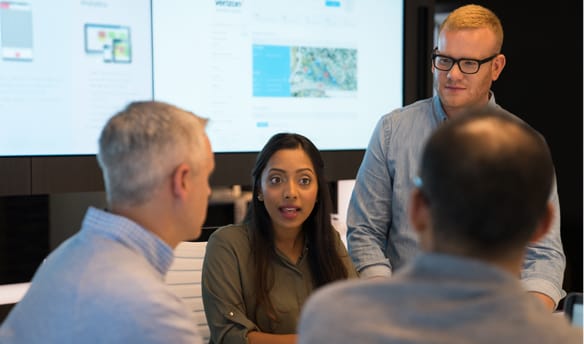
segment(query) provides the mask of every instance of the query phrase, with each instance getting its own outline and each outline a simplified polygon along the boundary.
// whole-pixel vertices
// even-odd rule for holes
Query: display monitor
[[[215,152],[241,152],[258,151],[275,132],[290,131],[307,135],[321,150],[348,150],[365,148],[375,123],[381,115],[403,104],[403,2],[399,0],[301,0],[293,1],[271,0],[191,1],[187,0],[153,0],[153,46],[154,98],[171,102],[211,119],[208,130]]]
[[[0,108],[0,156],[52,156],[91,155],[97,153],[97,137],[107,118],[120,109],[128,102],[135,99],[152,99],[152,75],[151,8],[150,0],[96,1],[82,0],[74,1],[0,1]]]
[[[301,133],[309,137],[324,154],[329,179],[352,179],[376,122],[382,114],[404,104],[404,0],[209,0],[201,1],[179,0],[80,0],[75,2],[30,0],[0,1],[0,163],[4,166],[19,166],[20,170],[6,173],[13,181],[0,189],[0,194],[20,193],[20,184],[25,185],[23,193],[94,191],[102,188],[95,160],[99,133],[108,118],[131,101],[153,99],[169,102],[210,119],[207,130],[218,161],[212,183],[222,185],[246,183],[256,154],[274,133],[284,131]],[[95,185],[84,187],[91,179]],[[12,176],[24,176],[18,182]]]

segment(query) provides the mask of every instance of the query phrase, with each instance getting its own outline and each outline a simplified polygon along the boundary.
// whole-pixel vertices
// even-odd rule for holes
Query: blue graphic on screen
[[[294,46],[290,47],[262,45],[253,45],[253,96],[258,97],[310,97],[314,98],[337,97],[356,97],[357,87],[357,50],[346,48],[334,48]]]
[[[290,48],[285,46],[253,45],[253,96],[258,97],[288,97],[291,95],[289,79],[290,75]]]
[[[325,6],[328,7],[341,7],[341,3],[340,1],[336,1],[328,0],[329,1],[325,1]]]
[[[31,6],[28,3],[4,1],[0,3],[0,51],[4,60],[27,61],[32,61],[33,57],[33,23]]]

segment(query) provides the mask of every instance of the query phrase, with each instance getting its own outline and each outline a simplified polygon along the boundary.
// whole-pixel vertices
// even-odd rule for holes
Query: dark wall
[[[541,132],[547,140],[551,148],[556,168],[561,211],[562,238],[565,252],[567,256],[567,267],[564,282],[565,291],[582,291],[583,231],[583,163],[582,159],[583,155],[583,90],[581,80],[583,73],[582,55],[583,29],[582,17],[583,11],[583,1],[558,1],[541,6],[529,1],[522,5],[503,0],[472,1],[472,2],[486,6],[495,12],[501,19],[505,35],[502,53],[507,56],[507,64],[499,80],[495,82],[493,89],[498,103],[525,120]],[[436,0],[436,12],[447,12],[456,7],[471,1],[443,1]]]

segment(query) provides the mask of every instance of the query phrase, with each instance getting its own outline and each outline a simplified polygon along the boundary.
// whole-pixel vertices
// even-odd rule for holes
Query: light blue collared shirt
[[[53,251],[35,273],[30,288],[22,299],[12,310],[0,328],[0,343],[17,343],[202,343],[195,322],[186,305],[165,284],[164,277],[174,259],[173,249],[155,235],[127,218],[90,207],[85,216],[81,230]]]
[[[395,110],[381,117],[375,128],[357,175],[347,214],[347,242],[349,253],[361,277],[384,276],[391,276],[393,270],[397,270],[413,259],[419,252],[418,240],[415,231],[410,226],[407,213],[407,208],[414,178],[417,174],[422,150],[431,133],[447,119],[438,95]],[[562,287],[565,264],[565,259],[560,234],[560,217],[558,195],[554,184],[554,189],[550,197],[555,209],[555,217],[551,231],[538,243],[529,246],[522,274],[522,281],[527,290],[541,292],[551,297],[557,304],[566,294]],[[488,106],[499,107],[492,92]]]

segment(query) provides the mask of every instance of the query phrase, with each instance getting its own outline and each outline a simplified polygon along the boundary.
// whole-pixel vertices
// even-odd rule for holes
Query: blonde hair
[[[501,52],[504,37],[503,28],[500,20],[494,12],[482,6],[474,4],[470,4],[459,7],[449,14],[440,26],[439,31],[440,33],[444,30],[456,30],[469,29],[486,28],[490,30],[495,34],[496,42],[497,52]]]

